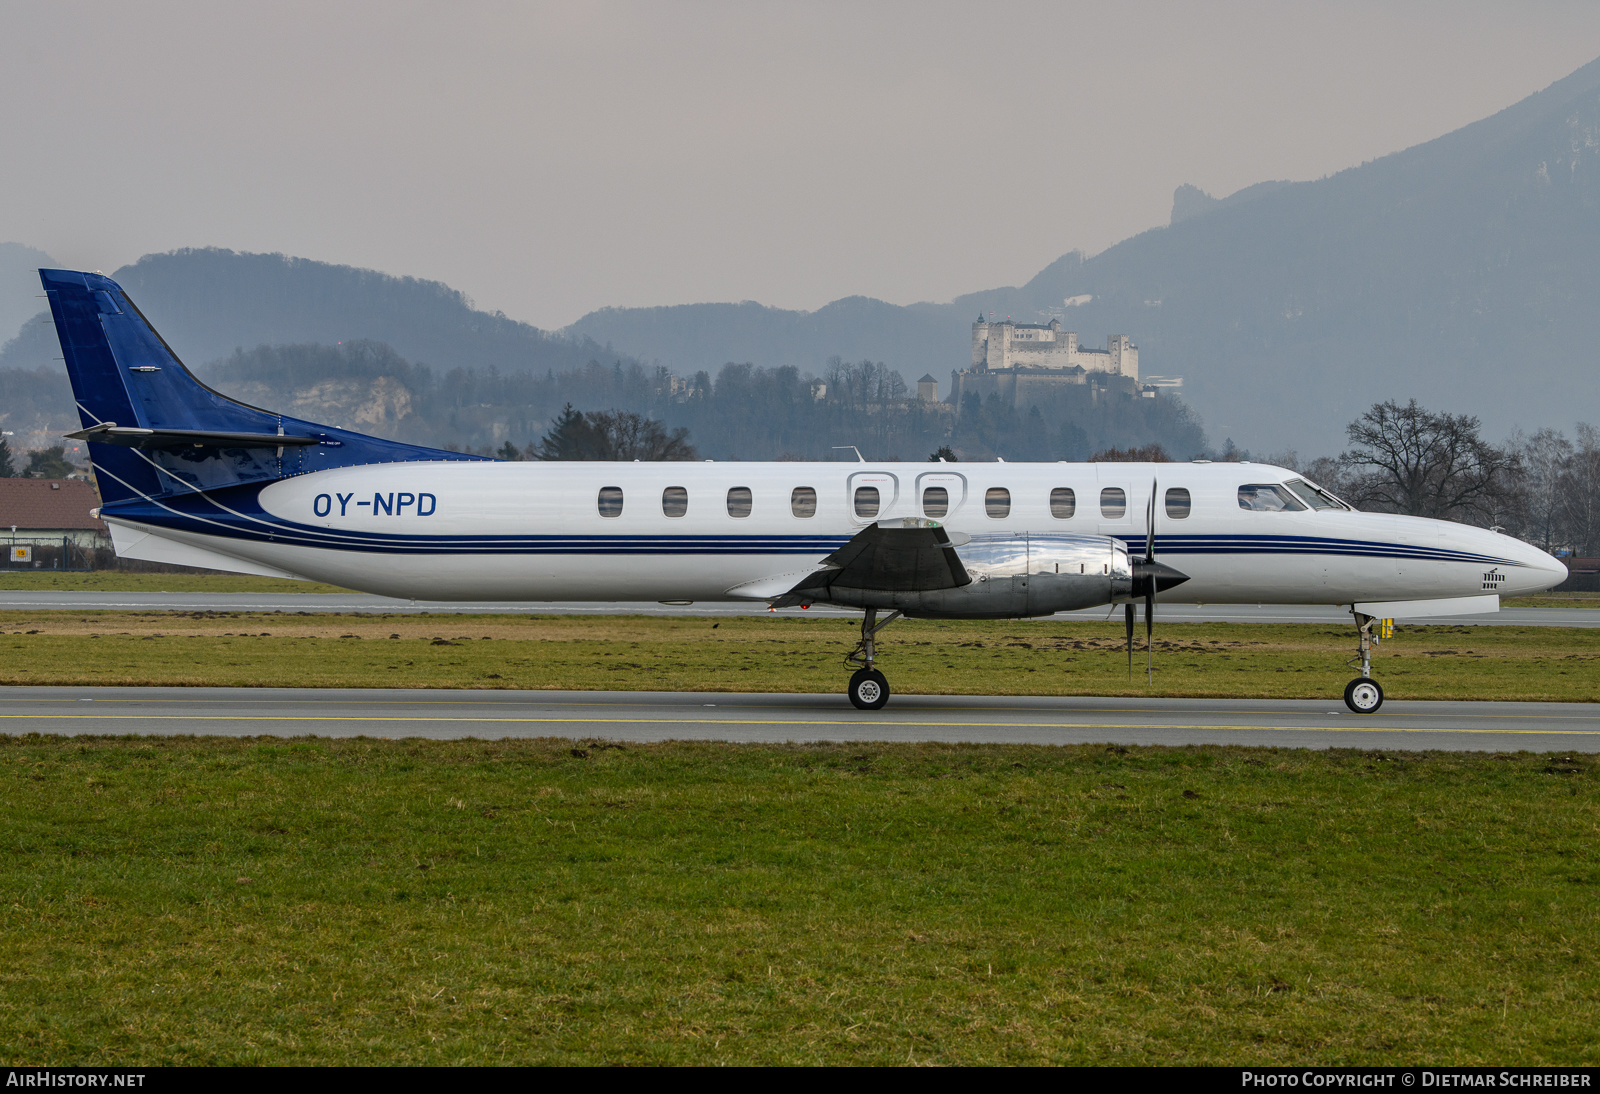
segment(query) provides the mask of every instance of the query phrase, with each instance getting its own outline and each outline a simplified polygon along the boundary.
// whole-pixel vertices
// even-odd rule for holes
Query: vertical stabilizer
[[[100,274],[42,269],[41,273],[104,503],[262,482],[336,467],[407,460],[474,460],[480,457],[405,444],[292,418],[241,403],[210,389],[191,374],[116,282]]]

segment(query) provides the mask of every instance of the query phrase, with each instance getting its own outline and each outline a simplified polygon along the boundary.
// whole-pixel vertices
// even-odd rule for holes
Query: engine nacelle
[[[972,581],[958,588],[916,592],[829,586],[826,602],[843,606],[900,610],[912,618],[1021,618],[1106,605],[1131,596],[1134,574],[1126,545],[1110,537],[1067,534],[1000,534],[977,535],[955,549]]]

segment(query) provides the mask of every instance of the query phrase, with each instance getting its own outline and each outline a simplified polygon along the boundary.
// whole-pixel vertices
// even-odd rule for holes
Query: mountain
[[[490,368],[516,372],[579,369],[593,358],[616,359],[603,345],[553,334],[495,313],[479,311],[465,295],[441,283],[277,254],[251,254],[207,247],[148,255],[112,274],[185,362],[197,366],[261,344],[337,343],[373,339],[387,344],[407,359],[443,367]],[[18,338],[0,350],[0,367],[44,367],[60,355],[48,321],[37,328],[25,327]]]
[[[777,309],[749,301],[735,304],[713,303],[645,308],[609,308],[591,313],[561,332],[573,337],[602,342],[685,375],[712,369],[725,362],[746,362],[769,366],[791,365],[819,374],[832,356],[883,362],[911,379],[933,366],[935,373],[963,366],[970,355],[970,316],[964,322],[947,306],[922,304],[903,307],[859,295],[840,299],[812,312]]]
[[[830,358],[881,362],[908,379],[929,371],[941,379],[969,362],[970,322],[981,311],[1029,321],[1054,310],[1092,346],[1112,331],[1134,337],[1145,374],[1183,375],[1183,393],[1216,441],[1228,437],[1258,452],[1295,448],[1313,455],[1341,449],[1344,425],[1377,400],[1415,398],[1431,408],[1479,415],[1490,435],[1600,418],[1600,386],[1591,382],[1600,331],[1600,60],[1507,109],[1438,139],[1316,181],[1260,183],[1218,200],[1187,185],[1175,193],[1171,221],[1090,257],[1070,251],[1022,285],[975,292],[943,304],[899,306],[863,297],[848,297],[809,313],[748,303],[601,310],[554,334],[474,308],[470,299],[442,284],[302,259],[207,249],[147,256],[115,273],[181,356],[196,365],[232,358],[236,348],[373,341],[440,377],[456,369],[516,376],[577,376],[594,360],[625,371],[640,362],[659,363],[681,374],[714,373],[729,361],[822,374]],[[49,324],[28,324],[0,352],[0,372],[19,368],[39,377],[13,377],[6,397],[44,408],[59,352]],[[530,407],[561,395],[552,389],[525,397]]]
[[[909,374],[966,367],[969,323],[980,310],[1030,320],[1076,296],[1090,300],[1065,311],[1064,322],[1094,345],[1108,332],[1127,333],[1138,343],[1144,372],[1185,376],[1184,392],[1215,437],[1231,436],[1256,449],[1338,450],[1344,425],[1376,400],[1415,397],[1430,407],[1479,415],[1490,433],[1600,419],[1600,387],[1591,382],[1600,334],[1600,60],[1508,108],[1438,139],[1315,181],[1260,184],[1220,200],[1180,186],[1170,225],[1144,232],[1090,258],[1070,252],[1022,286],[975,292],[947,304],[901,307],[853,298],[807,314],[747,304],[601,310],[579,320],[567,331],[682,370],[726,359],[813,367],[823,355],[871,356]]]
[[[35,270],[55,266],[55,262],[45,252],[15,242],[0,242],[0,346],[18,334],[25,322],[34,317],[42,307],[40,283]]]

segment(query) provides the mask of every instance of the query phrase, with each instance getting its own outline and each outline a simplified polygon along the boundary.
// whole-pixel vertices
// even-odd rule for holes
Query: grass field
[[[332,593],[349,591],[329,584],[237,574],[209,573],[133,573],[106,571],[53,573],[47,570],[25,571],[0,571],[0,590],[55,592],[78,591],[117,592],[228,593]]]
[[[492,742],[40,739],[0,738],[0,801],[7,847],[0,868],[0,1039],[8,1063],[106,1064],[781,1063],[1599,1063],[1600,777],[1593,757],[1080,747],[611,745],[544,741]]]
[[[859,631],[852,620],[835,618],[751,617],[719,619],[595,616],[564,617],[249,613],[7,612],[0,614],[0,684],[72,684],[484,688],[836,692],[847,679],[840,661]],[[1344,663],[1353,651],[1353,628],[1321,625],[1182,624],[1158,626],[1153,686],[1146,683],[1142,648],[1129,679],[1121,623],[1046,621],[899,621],[881,633],[880,663],[896,692],[925,694],[1146,695],[1285,698],[1338,696],[1355,672]],[[1376,652],[1375,670],[1390,697],[1600,702],[1600,631],[1579,628],[1404,626]]]

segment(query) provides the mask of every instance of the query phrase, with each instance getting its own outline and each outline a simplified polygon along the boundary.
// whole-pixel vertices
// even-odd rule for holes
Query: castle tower
[[[980,312],[977,321],[973,324],[971,368],[978,371],[986,366],[990,325]]]

